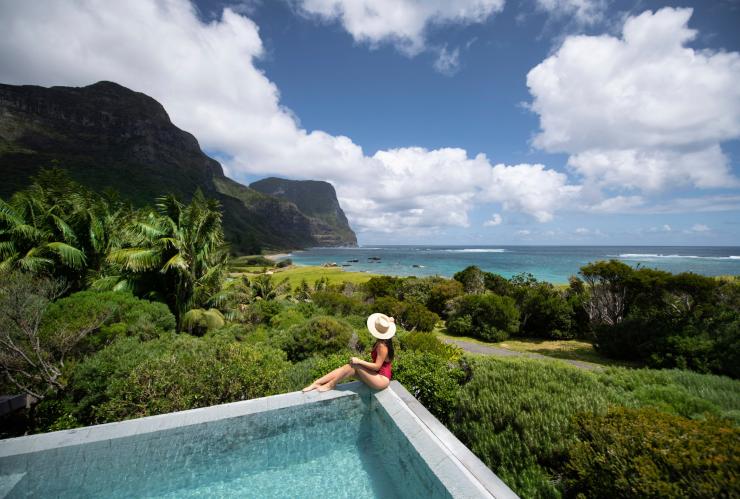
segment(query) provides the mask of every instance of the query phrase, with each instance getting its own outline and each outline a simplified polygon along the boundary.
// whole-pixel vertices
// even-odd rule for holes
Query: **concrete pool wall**
[[[403,453],[414,452],[422,459],[428,469],[414,472],[434,476],[432,487],[442,487],[444,494],[453,497],[484,497],[507,498],[517,497],[512,491],[433,416],[397,381],[393,381],[388,389],[377,392],[369,389],[360,382],[347,383],[330,392],[296,392],[208,407],[82,428],[35,435],[0,441],[0,498],[10,495],[23,495],[22,491],[13,489],[23,485],[22,480],[39,453],[69,451],[76,446],[91,444],[95,447],[113,447],[124,439],[156,432],[170,432],[195,425],[213,426],[222,421],[247,416],[256,424],[285,409],[300,408],[303,415],[316,411],[327,404],[343,406],[342,401],[361,398],[371,411],[394,428],[393,433],[381,434],[383,450],[389,460],[398,459],[397,467],[400,471],[409,465],[403,461]]]

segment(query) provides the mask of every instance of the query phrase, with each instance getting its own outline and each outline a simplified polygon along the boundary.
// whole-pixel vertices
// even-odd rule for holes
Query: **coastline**
[[[263,255],[264,257],[265,258],[275,262],[277,262],[282,259],[288,258],[293,254],[291,253],[273,253],[271,254],[267,254]]]
[[[726,247],[703,247],[695,246],[682,248],[659,246],[605,246],[601,247],[585,246],[476,246],[472,245],[456,246],[397,245],[354,248],[311,248],[291,255],[294,266],[321,266],[333,261],[346,272],[358,271],[400,277],[415,276],[419,277],[436,276],[452,278],[454,274],[472,265],[507,278],[522,273],[531,273],[538,281],[551,283],[557,286],[568,285],[570,276],[577,276],[583,266],[599,261],[618,260],[632,267],[648,267],[673,273],[691,272],[707,276],[740,276],[740,246]]]

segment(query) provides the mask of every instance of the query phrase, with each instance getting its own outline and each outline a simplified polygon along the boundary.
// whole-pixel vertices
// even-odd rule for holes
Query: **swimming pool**
[[[288,394],[73,430],[0,441],[0,497],[291,497],[425,498],[450,497],[515,497],[511,491],[451,435],[434,426],[436,421],[396,382],[389,389],[375,393],[359,383],[350,383],[328,393]]]

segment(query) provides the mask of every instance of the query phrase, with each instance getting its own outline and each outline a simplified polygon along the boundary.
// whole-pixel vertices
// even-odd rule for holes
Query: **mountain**
[[[350,227],[347,219],[338,201],[334,187],[327,182],[310,180],[299,181],[270,177],[250,184],[250,188],[265,194],[292,202],[303,213],[311,219],[313,236],[325,246],[357,246],[356,236]]]
[[[0,196],[6,197],[28,185],[31,177],[42,168],[53,166],[66,169],[75,180],[98,191],[111,187],[136,206],[151,205],[156,197],[165,193],[172,193],[187,201],[197,189],[221,202],[224,212],[224,229],[234,251],[250,254],[259,248],[278,250],[315,246],[351,244],[356,240],[344,217],[345,225],[324,223],[320,217],[303,213],[293,202],[268,195],[233,181],[224,175],[220,164],[202,152],[195,137],[173,125],[163,106],[153,98],[111,82],[100,82],[86,87],[51,87],[0,85],[0,170],[3,180],[0,184]],[[323,189],[321,195],[331,195],[333,199],[321,201],[339,206],[334,192]]]

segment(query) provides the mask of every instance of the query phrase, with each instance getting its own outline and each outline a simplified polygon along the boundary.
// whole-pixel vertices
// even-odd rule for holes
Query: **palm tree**
[[[125,211],[120,203],[111,198],[105,198],[92,192],[70,179],[65,171],[58,169],[44,169],[35,177],[32,186],[15,194],[7,202],[0,199],[0,271],[15,269],[35,273],[42,273],[66,279],[71,290],[82,288],[86,272],[94,272],[99,269],[115,235]]]
[[[191,309],[202,308],[219,289],[226,266],[227,256],[222,227],[220,206],[217,201],[206,199],[202,192],[197,191],[189,205],[184,205],[171,195],[158,198],[155,211],[141,212],[129,220],[124,229],[124,234],[118,245],[109,252],[107,260],[110,265],[106,276],[93,283],[96,288],[122,289],[127,288],[150,297],[157,297],[166,301],[177,318],[179,329],[182,325],[182,318]]]
[[[86,264],[87,258],[80,246],[80,238],[70,222],[73,215],[75,194],[70,183],[59,183],[54,191],[36,180],[28,189],[15,193],[8,202],[0,199],[0,270],[18,269],[38,273],[42,272],[69,277],[79,277]]]

